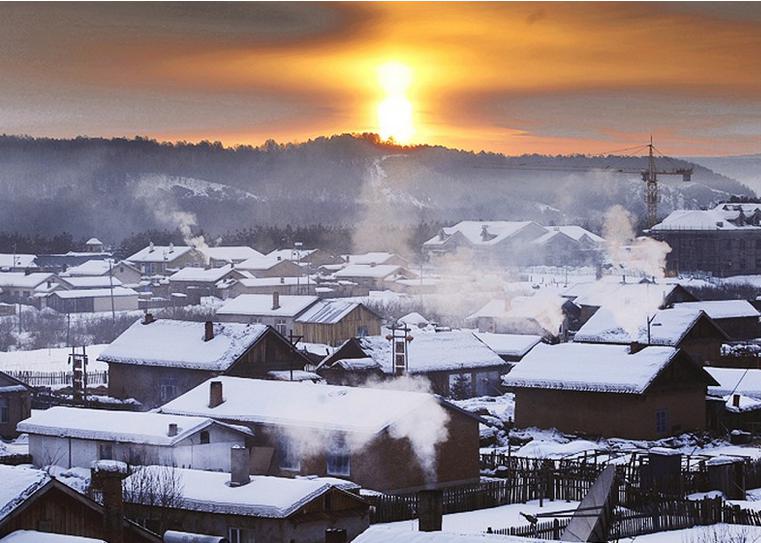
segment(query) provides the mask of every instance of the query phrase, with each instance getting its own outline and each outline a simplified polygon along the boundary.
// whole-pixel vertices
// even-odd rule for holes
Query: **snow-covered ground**
[[[38,371],[43,372],[66,371],[72,369],[68,364],[68,358],[71,348],[52,348],[24,351],[0,352],[0,371]],[[86,350],[88,357],[88,370],[93,371],[102,371],[108,369],[108,365],[96,360],[107,345],[103,344],[87,346]]]
[[[761,527],[723,524],[719,524],[711,526],[702,526],[686,529],[662,532],[630,538],[620,539],[621,543],[677,543],[754,543],[761,542]]]

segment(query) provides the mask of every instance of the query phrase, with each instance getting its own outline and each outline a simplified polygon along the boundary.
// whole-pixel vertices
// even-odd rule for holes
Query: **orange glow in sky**
[[[379,82],[385,94],[385,98],[377,106],[378,118],[378,131],[381,137],[386,140],[391,139],[397,143],[406,144],[410,143],[415,132],[413,124],[413,106],[407,96],[407,91],[412,81],[412,73],[409,67],[398,62],[389,62],[378,67]]]

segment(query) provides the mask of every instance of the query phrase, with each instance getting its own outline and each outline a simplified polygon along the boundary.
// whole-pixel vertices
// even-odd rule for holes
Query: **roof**
[[[241,262],[250,258],[264,256],[259,251],[247,246],[219,246],[215,247],[209,247],[199,248],[199,251],[207,257],[211,259],[232,262]]]
[[[709,393],[718,396],[726,396],[736,393],[756,399],[761,399],[761,369],[724,368],[714,367],[705,367],[705,369],[718,383],[719,385],[709,386]]]
[[[273,295],[267,294],[243,294],[227,300],[217,309],[216,315],[274,316],[295,317],[319,300],[318,297],[302,295],[279,295],[279,308],[273,308]]]
[[[171,262],[189,253],[194,248],[187,246],[161,246],[152,244],[125,259],[131,262]]]
[[[474,335],[496,353],[501,356],[507,356],[522,357],[536,345],[541,342],[542,338],[537,335],[504,334],[483,332],[476,332]]]
[[[632,305],[632,307],[660,307],[679,285],[673,284],[644,282],[628,283],[602,281],[589,284],[589,288],[578,296],[574,301],[578,306],[585,306],[601,307],[615,299],[618,305]]]
[[[53,294],[63,299],[87,298],[108,297],[112,296],[116,297],[139,296],[138,292],[130,288],[120,286],[116,286],[112,289],[108,288],[88,289],[56,290]]]
[[[598,235],[580,226],[574,225],[560,225],[558,226],[545,226],[548,230],[560,232],[577,241],[581,241],[585,239],[597,243],[604,243],[605,239]]]
[[[298,262],[317,251],[315,249],[277,249],[279,250],[274,250],[267,254],[268,257],[273,257],[280,260],[289,260]]]
[[[376,264],[377,265],[383,264],[397,255],[387,252],[368,252],[361,254],[348,254],[343,256],[347,263],[351,264],[366,265]]]
[[[339,386],[313,383],[274,381],[225,376],[219,376],[203,383],[161,407],[161,412],[211,417],[244,423],[255,423],[327,430],[376,434],[412,413],[420,414],[430,402],[438,400],[432,395],[426,393],[374,388]],[[224,402],[215,408],[209,408],[209,383],[213,381],[222,381]]]
[[[5,268],[25,268],[38,267],[35,263],[36,255],[30,254],[0,254],[0,269]]]
[[[109,288],[113,285],[115,287],[121,286],[122,282],[117,277],[110,277],[107,275],[98,275],[90,276],[79,275],[75,276],[68,276],[63,278],[64,282],[76,289],[97,288]]]
[[[539,344],[503,379],[505,386],[520,388],[535,388],[578,391],[636,394],[644,393],[662,370],[673,360],[679,350],[672,347],[649,346],[631,355],[628,346],[610,345],[598,345],[574,343],[552,345]]]
[[[261,287],[285,285],[307,285],[310,281],[314,284],[314,279],[310,279],[309,276],[296,276],[292,277],[247,277],[236,279],[236,282],[240,284],[244,287]]]
[[[306,323],[329,324],[334,324],[339,322],[352,311],[363,304],[360,303],[341,299],[330,299],[328,300],[320,300],[310,307],[296,318],[296,322]]]
[[[98,238],[94,237],[92,237],[86,241],[85,245],[103,245],[103,244]]]
[[[217,423],[209,418],[180,416],[149,412],[117,411],[58,406],[40,411],[35,411],[31,417],[19,423],[16,428],[20,432],[66,438],[90,440],[113,441],[163,446],[173,446],[187,438],[208,427]],[[176,436],[167,436],[169,424],[177,424],[178,432]],[[232,428],[232,430],[250,435],[251,432],[241,428]]]
[[[688,308],[704,311],[707,315],[713,319],[752,317],[756,318],[761,317],[761,313],[747,300],[717,300],[715,301],[682,302],[674,305],[675,308]]]
[[[295,513],[307,504],[335,487],[357,488],[352,483],[340,484],[334,479],[327,480],[319,478],[294,478],[263,476],[251,476],[249,483],[239,486],[229,486],[230,477],[228,473],[176,468],[172,472],[178,479],[178,503],[176,507],[189,510],[221,514],[240,515],[269,518],[286,518]],[[148,477],[159,476],[167,469],[161,466],[147,466],[140,469],[132,476],[125,480],[125,501],[131,502],[139,496],[139,489],[133,494],[129,491],[133,485],[140,485],[143,477],[141,472],[146,469],[149,473]]]
[[[100,276],[109,273],[110,269],[116,270],[120,266],[124,266],[137,271],[133,264],[123,261],[116,262],[111,259],[105,259],[97,260],[93,259],[78,265],[67,268],[65,279],[68,281],[70,277],[85,276]]]
[[[55,277],[53,273],[38,272],[26,274],[23,272],[0,272],[0,288],[25,288],[32,289],[45,282],[54,279]]]
[[[532,221],[462,221],[453,226],[441,228],[446,237],[443,241],[439,234],[425,242],[425,245],[439,245],[443,243],[447,237],[459,232],[470,244],[475,245],[484,246],[495,245],[513,236],[529,225],[532,224],[540,226]],[[486,240],[482,236],[485,227],[486,234],[490,234]]]
[[[250,270],[267,270],[283,262],[288,262],[285,260],[279,259],[275,256],[263,255],[262,254],[249,258],[239,263],[236,267],[241,269]]]
[[[85,537],[43,532],[31,530],[17,530],[0,539],[0,543],[106,543],[104,540]]]
[[[354,277],[383,278],[396,273],[403,269],[402,266],[390,264],[368,265],[362,264],[349,264],[342,269],[334,273],[335,278]]]
[[[653,226],[651,230],[659,231],[680,230],[712,230],[721,231],[726,230],[759,229],[758,225],[748,224],[743,221],[738,221],[741,211],[747,217],[754,214],[757,209],[761,208],[761,204],[720,203],[716,207],[706,210],[676,210],[672,212],[661,222]]]
[[[104,362],[127,364],[187,368],[211,371],[223,371],[229,368],[259,340],[268,330],[267,326],[259,324],[214,323],[214,338],[208,341],[203,341],[205,324],[201,322],[160,319],[148,324],[142,324],[142,320],[136,322],[112,342],[97,359]]]
[[[169,282],[204,282],[215,283],[237,270],[229,264],[224,266],[216,268],[185,267],[169,276]]]
[[[51,479],[46,472],[40,470],[24,467],[0,465],[0,480],[2,480],[2,484],[0,484],[0,523],[17,508],[24,503],[26,499],[46,485]]]

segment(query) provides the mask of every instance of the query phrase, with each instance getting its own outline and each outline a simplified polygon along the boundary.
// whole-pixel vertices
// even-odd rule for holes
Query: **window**
[[[228,537],[229,543],[241,543],[242,541],[241,536],[241,532],[240,528],[229,527],[228,530]]]
[[[284,470],[294,471],[298,471],[301,469],[299,456],[298,455],[298,449],[295,443],[290,439],[284,437],[279,440],[278,453],[279,467]]]
[[[357,332],[356,336],[359,337],[365,337],[369,335],[368,328],[365,326],[358,326],[357,328]]]
[[[112,443],[100,443],[99,445],[98,452],[99,460],[113,460],[113,450]]]
[[[0,398],[0,423],[8,423],[10,420],[9,406],[9,402],[8,398]]]
[[[343,436],[337,436],[332,442],[326,458],[327,470],[328,475],[350,477],[350,451]]]
[[[476,385],[475,392],[476,396],[481,396],[492,395],[500,393],[500,375],[498,371],[489,371],[487,372],[480,372],[476,373]]]
[[[175,377],[162,377],[159,382],[160,386],[160,398],[162,402],[167,402],[173,399],[178,396],[177,386]]]
[[[283,335],[287,335],[287,323],[285,319],[277,319],[275,322],[275,328],[279,333]]]
[[[661,434],[666,434],[668,431],[668,411],[665,409],[660,409],[656,411],[656,433]]]
[[[200,443],[203,444],[209,444],[210,442],[210,436],[208,431],[201,431],[200,434]]]

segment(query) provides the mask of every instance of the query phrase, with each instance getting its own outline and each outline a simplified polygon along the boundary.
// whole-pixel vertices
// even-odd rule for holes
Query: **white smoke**
[[[609,209],[605,215],[603,230],[608,258],[612,264],[623,272],[638,275],[644,275],[650,278],[661,279],[665,277],[666,263],[666,257],[671,252],[671,248],[667,243],[647,237],[635,237],[632,215],[620,205],[615,205]]]

